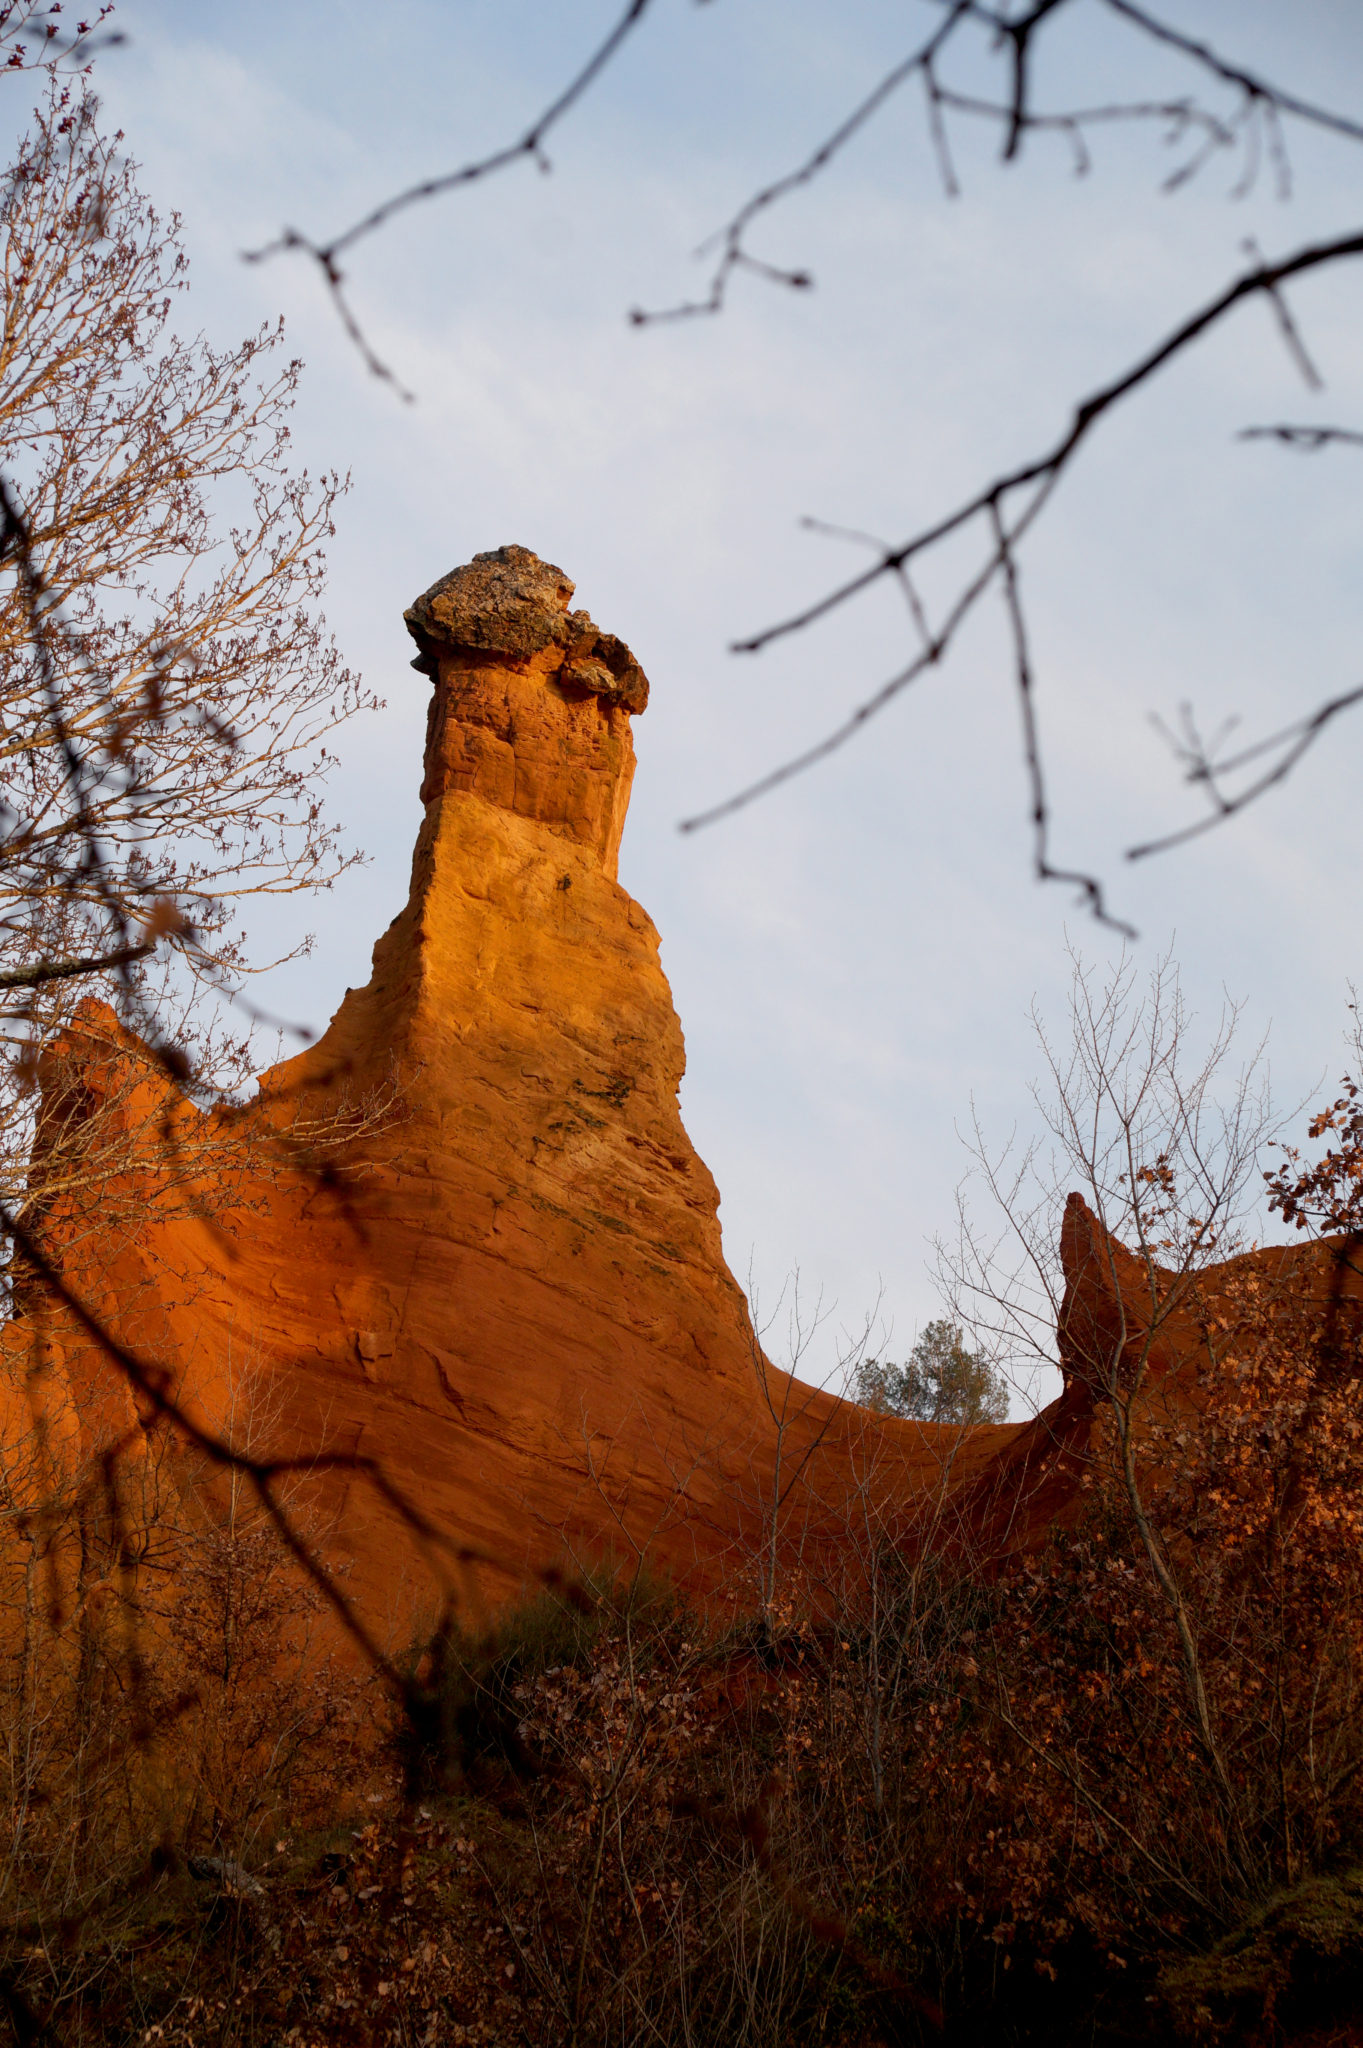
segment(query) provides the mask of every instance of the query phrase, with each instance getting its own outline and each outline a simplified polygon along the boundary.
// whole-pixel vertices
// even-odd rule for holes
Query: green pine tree
[[[901,1364],[872,1359],[862,1360],[853,1378],[853,1398],[874,1411],[934,1423],[969,1424],[1004,1421],[1008,1411],[1008,1390],[1003,1375],[982,1356],[967,1350],[961,1326],[944,1319],[928,1322],[907,1361]]]

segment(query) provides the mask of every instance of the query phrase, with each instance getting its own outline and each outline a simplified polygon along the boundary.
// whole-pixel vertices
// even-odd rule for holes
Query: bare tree
[[[134,1390],[144,1422],[164,1425],[218,1470],[247,1482],[292,1558],[344,1620],[353,1620],[344,1591],[289,1508],[299,1460],[272,1462],[187,1417],[158,1366],[114,1333],[105,1300],[120,1253],[154,1203],[204,1212],[251,1168],[334,1177],[335,1152],[387,1104],[302,1101],[265,1114],[233,1101],[250,1068],[249,1005],[232,1012],[252,963],[241,928],[247,898],[323,888],[353,860],[321,808],[332,728],[375,700],[342,665],[317,609],[340,478],[311,478],[291,462],[288,418],[300,372],[276,326],[224,350],[175,330],[188,276],[175,222],[159,217],[81,80],[65,83],[92,43],[89,29],[44,40],[47,95],[0,186],[0,753],[0,1233],[10,1322],[0,1396],[38,1411],[54,1336],[104,1355],[110,1380]],[[44,27],[55,8],[0,12],[0,44]],[[79,1242],[83,1279],[76,1283],[57,1244]],[[81,1215],[75,1241],[47,1224]]]
[[[340,479],[297,472],[289,456],[289,416],[301,366],[284,355],[282,328],[263,329],[224,351],[174,330],[188,275],[175,220],[163,220],[145,198],[119,137],[102,134],[94,98],[56,77],[0,187],[0,867],[0,1227],[8,1241],[7,1276],[26,1272],[59,1300],[66,1282],[42,1250],[53,1209],[85,1208],[109,1258],[148,1200],[197,1203],[239,1178],[231,1157],[264,1128],[211,1126],[196,1107],[228,1097],[250,1071],[251,1032],[226,1009],[249,969],[241,918],[248,898],[324,888],[353,860],[321,808],[331,729],[375,700],[342,665],[317,608]],[[305,1113],[286,1148],[292,1167],[309,1165]]]
[[[231,989],[246,965],[239,906],[246,897],[324,887],[348,863],[318,798],[330,729],[372,700],[343,668],[315,609],[339,480],[295,473],[288,457],[288,417],[301,366],[281,357],[282,330],[261,331],[227,351],[177,337],[169,322],[188,279],[174,219],[165,223],[145,199],[117,140],[100,134],[94,100],[55,90],[8,175],[0,208],[0,455],[9,543],[0,590],[0,736],[6,783],[0,842],[0,983],[9,1017],[44,1032],[85,992],[104,986],[151,1039],[169,1045],[189,980]]]
[[[812,1347],[834,1311],[819,1292],[811,1308],[807,1296],[802,1299],[799,1269],[789,1275],[774,1305],[764,1316],[755,1278],[749,1277],[749,1337],[755,1382],[771,1426],[770,1467],[756,1476],[756,1512],[760,1534],[755,1562],[762,1623],[769,1638],[777,1636],[798,1599],[796,1584],[820,1503],[820,1459],[837,1421],[841,1397],[820,1401],[820,1390],[801,1375],[809,1371]],[[826,1383],[853,1383],[867,1355],[880,1304],[865,1316],[860,1332],[843,1334]],[[764,1350],[764,1341],[785,1312],[785,1366],[773,1367]]]

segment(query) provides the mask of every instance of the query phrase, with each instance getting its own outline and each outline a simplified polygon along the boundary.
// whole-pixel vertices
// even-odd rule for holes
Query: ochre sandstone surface
[[[647,705],[648,684],[629,649],[569,606],[573,585],[524,549],[504,547],[443,578],[407,612],[421,672],[434,682],[409,902],[375,946],[369,985],[347,994],[322,1040],[262,1079],[258,1104],[202,1118],[163,1082],[121,1078],[119,1027],[95,1006],[47,1061],[43,1147],[68,1142],[92,1104],[117,1102],[145,1157],[93,1235],[76,1195],[51,1204],[46,1229],[73,1290],[204,1427],[262,1454],[337,1459],[309,1482],[311,1514],[372,1628],[399,1642],[457,1571],[453,1551],[473,1552],[482,1597],[503,1597],[569,1553],[643,1554],[706,1591],[751,1601],[773,1494],[786,1491],[783,1528],[812,1525],[826,1561],[854,1548],[850,1527],[902,1527],[941,1503],[1008,1547],[1072,1503],[1096,1412],[1083,1358],[1136,1321],[1119,1252],[1073,1202],[1066,1223],[1065,1395],[1033,1423],[960,1432],[878,1418],[790,1381],[765,1364],[721,1249],[715,1186],[679,1119],[684,1047],[651,920],[615,880],[633,766],[631,722]],[[86,1447],[141,1438],[148,1402],[51,1300],[4,1332],[12,1398],[39,1351],[66,1384]],[[345,1118],[332,1173],[311,1168],[317,1128]],[[452,1547],[433,1551],[371,1469]],[[163,1128],[169,1117],[180,1149],[170,1172]]]

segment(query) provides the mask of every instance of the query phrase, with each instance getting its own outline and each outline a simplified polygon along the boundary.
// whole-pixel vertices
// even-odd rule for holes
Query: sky
[[[1292,195],[1224,160],[1172,194],[1161,188],[1178,156],[1152,126],[1104,129],[1082,178],[1062,137],[1034,137],[1011,166],[984,124],[952,131],[960,196],[945,193],[916,90],[894,100],[827,174],[767,218],[753,247],[815,278],[801,293],[739,275],[722,318],[636,328],[627,313],[696,295],[708,272],[694,251],[754,189],[800,160],[941,12],[933,0],[657,0],[636,36],[555,136],[547,175],[528,164],[402,215],[348,262],[356,313],[413,400],[368,373],[303,260],[241,261],[287,224],[324,238],[396,188],[510,139],[551,98],[616,16],[615,0],[289,0],[120,0],[124,43],[99,57],[96,85],[159,207],[181,213],[194,284],[183,315],[220,343],[280,313],[308,367],[293,436],[301,463],[349,473],[325,609],[345,654],[387,704],[343,733],[329,803],[371,858],[321,899],[258,919],[261,954],[315,931],[315,951],[256,991],[284,1014],[321,1029],[406,896],[426,703],[400,614],[416,593],[477,551],[515,540],[564,567],[597,622],[628,640],[652,681],[620,879],[652,914],[688,1043],[683,1117],[719,1183],[726,1257],[769,1310],[790,1275],[828,1312],[801,1369],[833,1371],[842,1337],[876,1316],[875,1348],[897,1358],[940,1307],[931,1241],[952,1229],[972,1118],[995,1146],[1032,1129],[1037,1016],[1062,1032],[1073,951],[1107,974],[1123,949],[1066,887],[1034,882],[1019,727],[1001,605],[991,596],[947,662],[826,763],[727,821],[684,836],[677,824],[810,743],[906,661],[904,604],[888,587],[755,657],[729,646],[818,595],[862,560],[857,543],[802,528],[803,517],[899,539],[1053,439],[1082,395],[1122,369],[1242,266],[1250,239],[1271,254],[1359,224],[1363,147],[1289,126]],[[1237,434],[1276,419],[1363,425],[1363,267],[1298,285],[1290,301],[1326,387],[1308,390],[1267,308],[1253,303],[1103,425],[1020,554],[1055,823],[1053,859],[1101,876],[1139,974],[1170,953],[1204,1027],[1234,1000],[1247,1048],[1266,1040],[1276,1102],[1291,1112],[1341,1071],[1350,981],[1361,975],[1356,904],[1362,718],[1335,726],[1290,782],[1220,831],[1136,866],[1124,848],[1200,814],[1155,723],[1191,700],[1208,729],[1233,716],[1256,738],[1358,681],[1363,592],[1356,566],[1363,450],[1299,454]],[[1363,24],[1348,0],[1181,0],[1176,19],[1303,96],[1363,114]],[[1090,0],[1078,0],[1037,75],[1051,105],[1187,93],[1197,81]],[[960,550],[922,578],[928,606],[940,609],[968,560]]]

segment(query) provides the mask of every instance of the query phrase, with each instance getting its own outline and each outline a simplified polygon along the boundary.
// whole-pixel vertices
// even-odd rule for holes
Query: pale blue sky
[[[654,916],[689,1044],[686,1122],[719,1181],[729,1262],[770,1296],[793,1266],[854,1326],[881,1292],[898,1352],[937,1306],[924,1267],[965,1164],[955,1131],[971,1106],[1000,1134],[1028,1114],[1031,1002],[1059,1014],[1068,934],[1096,958],[1115,950],[1065,891],[1031,882],[1017,724],[995,603],[963,638],[957,658],[836,760],[737,819],[685,840],[675,823],[810,737],[903,659],[904,628],[888,593],[754,662],[725,648],[844,570],[846,548],[797,530],[802,513],[898,536],[1054,434],[1069,406],[1236,268],[1247,235],[1274,253],[1310,234],[1356,227],[1363,209],[1363,149],[1293,135],[1296,197],[1283,206],[1266,177],[1242,200],[1223,167],[1173,198],[1158,191],[1169,160],[1152,133],[1107,136],[1083,182],[1057,142],[1004,172],[985,133],[960,138],[961,199],[943,197],[914,93],[762,235],[763,252],[813,269],[819,289],[797,297],[742,278],[724,320],[634,332],[625,312],[695,291],[694,247],[753,186],[798,158],[933,11],[875,0],[669,0],[559,137],[551,178],[528,168],[413,213],[352,260],[356,307],[419,402],[406,408],[365,373],[300,262],[246,269],[238,253],[287,222],[324,234],[397,184],[511,135],[615,14],[614,0],[393,0],[386,6],[123,0],[128,46],[101,59],[98,84],[158,202],[184,213],[198,320],[218,338],[281,310],[309,369],[295,437],[303,461],[353,474],[333,554],[331,623],[388,708],[346,735],[332,801],[374,860],[312,909],[318,951],[272,992],[294,1014],[323,1025],[406,892],[425,704],[399,615],[414,594],[474,551],[515,539],[563,565],[597,621],[628,639],[654,682],[621,877]],[[1275,418],[1363,420],[1363,273],[1302,286],[1292,297],[1330,388],[1306,394],[1261,306],[1252,307],[1103,431],[1024,554],[1062,862],[1097,867],[1150,958],[1172,941],[1198,1008],[1243,996],[1249,1038],[1270,1030],[1276,1093],[1295,1100],[1339,1069],[1347,981],[1361,969],[1355,902],[1363,725],[1340,726],[1291,786],[1222,833],[1137,871],[1120,861],[1129,840],[1192,812],[1148,716],[1192,697],[1209,722],[1238,711],[1256,732],[1361,679],[1358,526],[1363,454],[1300,457],[1233,439],[1241,425]],[[1352,5],[1183,0],[1174,13],[1305,93],[1363,112],[1363,23]],[[1095,28],[1079,8],[1052,90],[1187,90],[1186,74]]]

